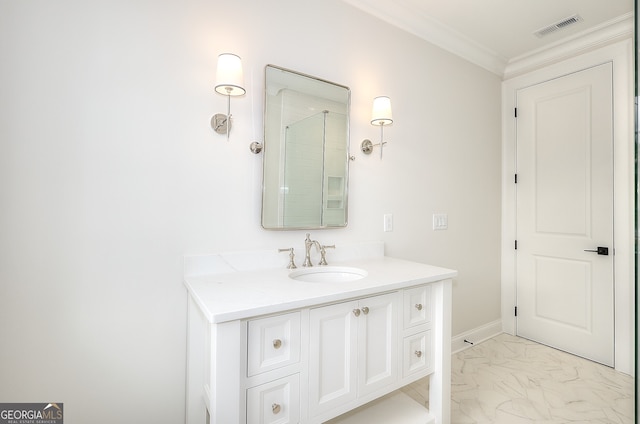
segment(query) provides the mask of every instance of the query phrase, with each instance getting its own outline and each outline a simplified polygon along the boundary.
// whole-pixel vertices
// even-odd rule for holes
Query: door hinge
[[[514,309],[514,314],[517,318],[517,306],[515,306]]]
[[[514,242],[514,247],[516,251],[518,248],[518,243],[516,239]]]
[[[514,174],[514,183],[517,184],[518,180],[518,174]]]
[[[514,108],[514,117],[517,118],[518,117],[517,112],[517,108]]]

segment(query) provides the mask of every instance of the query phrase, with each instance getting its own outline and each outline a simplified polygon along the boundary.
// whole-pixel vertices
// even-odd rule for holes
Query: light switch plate
[[[444,230],[448,229],[448,217],[446,213],[434,213],[433,216],[433,230]]]
[[[391,214],[384,214],[383,219],[383,228],[384,232],[388,232],[393,231],[393,215]]]

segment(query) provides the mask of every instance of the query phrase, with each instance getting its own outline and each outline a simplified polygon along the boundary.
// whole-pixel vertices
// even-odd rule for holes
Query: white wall
[[[358,158],[351,165],[348,228],[313,232],[313,237],[326,244],[363,240],[384,240],[388,255],[459,269],[454,285],[453,334],[500,319],[500,78],[336,0],[305,2],[290,0],[251,1],[103,0],[2,0],[0,6],[0,328],[0,402],[64,402],[67,423],[177,423],[183,421],[186,320],[186,294],[181,281],[182,254],[303,246],[304,232],[268,232],[260,228],[261,157],[249,153],[249,142],[261,139],[264,64],[271,63],[348,85],[352,90],[351,152]],[[226,99],[212,91],[217,54],[228,51],[243,57],[248,95],[231,101],[235,122],[229,143],[208,126],[212,114],[225,111]],[[387,130],[384,159],[360,154],[358,147],[363,138],[378,138],[378,130],[369,124],[371,101],[378,94],[392,97],[395,124]],[[432,212],[449,213],[449,230],[435,232],[430,229]],[[382,214],[393,213],[394,232],[382,233]]]

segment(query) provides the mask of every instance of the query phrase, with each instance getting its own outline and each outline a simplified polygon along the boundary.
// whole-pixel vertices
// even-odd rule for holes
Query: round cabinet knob
[[[365,306],[365,307],[362,308],[362,311],[366,316],[369,312],[369,308]]]
[[[423,305],[421,304],[416,304],[415,307],[418,311],[421,311],[423,309]]]
[[[274,404],[276,403],[272,404],[272,410],[273,414],[277,414],[280,413],[281,409],[281,406],[278,404]]]
[[[277,339],[273,340],[273,346],[275,349],[279,349],[282,345],[282,341],[280,339]]]
[[[360,309],[354,309],[353,312],[356,317],[360,316],[360,311],[361,313]]]
[[[415,354],[419,359],[422,355],[422,351],[415,351]]]

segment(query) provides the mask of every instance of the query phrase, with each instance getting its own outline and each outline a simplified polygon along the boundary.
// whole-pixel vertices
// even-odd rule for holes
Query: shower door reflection
[[[286,126],[285,131],[285,145],[283,183],[281,193],[281,226],[286,228],[326,227],[346,221],[345,180],[344,166],[340,159],[347,155],[346,146],[342,140],[347,127],[347,119],[346,115],[325,110]]]

